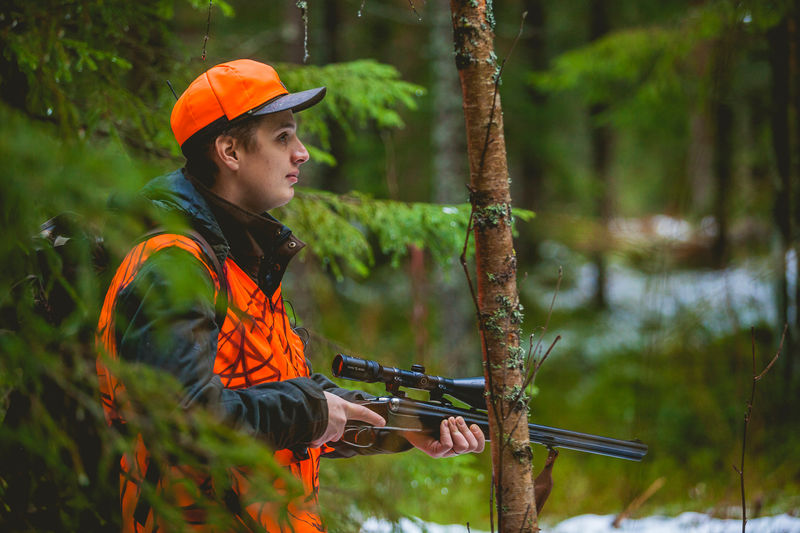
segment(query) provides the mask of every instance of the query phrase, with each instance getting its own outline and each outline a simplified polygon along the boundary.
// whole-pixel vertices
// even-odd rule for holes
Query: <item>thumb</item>
[[[366,407],[355,403],[348,403],[347,408],[347,420],[359,420],[370,424],[377,427],[381,427],[385,425],[386,422],[383,417]]]

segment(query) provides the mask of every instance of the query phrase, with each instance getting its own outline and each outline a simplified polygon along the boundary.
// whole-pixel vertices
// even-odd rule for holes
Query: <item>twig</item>
[[[512,403],[513,404],[519,401],[527,387],[533,383],[538,372],[557,342],[561,339],[560,334],[556,337],[540,361],[536,361],[536,354],[539,350],[540,345],[549,325],[557,295],[560,289],[560,285],[563,277],[563,268],[559,265],[559,273],[556,286],[547,315],[544,327],[542,328],[542,332],[534,350],[532,340],[533,334],[529,343],[529,349],[525,363],[526,369],[526,378]]]
[[[469,242],[472,232],[475,207],[472,197],[474,191],[468,186],[470,191],[471,203],[471,210],[469,216],[467,225],[464,245],[459,259],[465,274],[477,315],[480,317],[480,307],[468,268],[466,256]]]
[[[173,86],[170,81],[171,80],[166,80],[166,82],[173,95],[173,97],[174,95],[176,102],[179,98]]]
[[[483,353],[488,353],[488,347],[483,329],[483,323],[481,314],[480,305],[472,280],[466,258],[468,245],[473,226],[475,206],[474,200],[471,199],[471,211],[469,216],[464,245],[459,259],[464,271],[475,309],[479,327]],[[492,410],[497,426],[501,427],[501,417],[496,408],[496,398],[494,394],[492,373],[490,366],[487,370],[489,393],[489,399],[492,406]],[[472,196],[473,191],[470,187],[470,196]],[[501,441],[500,445],[502,448],[503,444]],[[487,358],[487,365],[490,363]]]
[[[533,368],[526,378],[521,387],[520,390],[515,397],[512,403],[516,403],[521,397],[527,387],[532,384],[539,370],[557,343],[561,339],[561,335],[557,335],[546,352],[540,360],[537,362],[534,355]]]
[[[520,533],[522,533],[524,529],[525,525],[525,523],[531,510],[531,507],[530,502],[527,507],[524,515],[520,525]],[[537,528],[536,532],[537,530],[538,532],[538,526]]]
[[[207,21],[207,26],[205,35],[203,40],[202,55],[202,60],[205,61],[206,59],[206,46],[209,39],[211,18],[212,8],[213,4],[213,0],[209,0],[208,14]]]
[[[556,287],[553,294],[546,318],[545,324],[542,330],[541,336],[537,343],[536,348],[531,351],[535,355],[539,348],[544,336],[548,329],[550,320],[552,316],[553,311],[555,302],[558,294],[560,290],[560,286],[563,278],[563,268],[560,264],[558,271],[558,276],[557,280]],[[530,350],[528,356],[530,359],[531,352]]]
[[[493,472],[492,477],[492,481],[490,489],[490,499],[489,503],[490,505],[490,530],[492,533],[495,531],[494,524],[494,512],[495,508],[494,503],[495,478],[494,473]]]
[[[742,533],[745,533],[747,520],[746,509],[746,501],[744,477],[744,466],[747,435],[747,431],[753,407],[756,385],[772,367],[778,358],[782,350],[788,327],[788,324],[785,324],[779,347],[775,355],[761,373],[756,374],[755,335],[754,330],[751,326],[752,378],[751,393],[749,401],[747,404],[744,419],[742,439],[742,450],[740,464],[738,468],[733,464],[733,468],[739,476],[740,480],[740,485],[742,512]]]
[[[783,345],[788,325],[786,325],[782,336],[781,343],[777,352],[773,358],[767,366],[759,375],[754,378],[754,381],[760,381],[764,376],[771,368],[777,360],[782,350]]]
[[[612,527],[619,528],[622,521],[631,515],[656,492],[665,485],[665,477],[662,476],[657,479],[640,495],[636,498],[617,516],[612,524]]]
[[[489,119],[487,126],[486,136],[481,156],[478,175],[482,175],[485,158],[490,142],[490,134],[493,121],[494,113],[496,109],[497,96],[499,91],[499,85],[504,68],[508,60],[511,56],[523,32],[524,22],[527,16],[527,11],[524,11],[521,17],[520,27],[518,33],[513,42],[508,54],[503,60],[495,76],[494,85],[494,90]]]
[[[533,381],[544,361],[552,350],[557,342],[562,338],[558,335],[540,361],[535,366],[534,372],[530,375],[530,379],[526,379],[513,401],[512,404],[518,402],[525,390]],[[528,410],[519,410],[517,418],[513,423],[513,427],[516,427],[523,415],[527,418]],[[527,402],[529,403],[531,398],[528,398]]]
[[[409,5],[412,10],[416,16],[418,20],[418,21],[422,21],[422,18],[416,8],[414,4],[413,0],[408,0]]]

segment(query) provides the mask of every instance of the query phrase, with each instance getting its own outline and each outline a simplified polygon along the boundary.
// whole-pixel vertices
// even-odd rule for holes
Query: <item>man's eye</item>
[[[288,133],[283,133],[279,136],[278,140],[281,142],[286,142],[288,139]]]

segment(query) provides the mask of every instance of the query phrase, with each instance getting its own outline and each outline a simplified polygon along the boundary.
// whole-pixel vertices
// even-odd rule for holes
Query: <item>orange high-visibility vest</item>
[[[226,388],[242,388],[261,383],[309,376],[309,371],[305,360],[303,342],[291,328],[279,287],[270,300],[253,280],[228,257],[223,267],[228,288],[228,305],[227,314],[218,336],[218,345],[214,368]],[[207,261],[200,245],[186,235],[162,234],[150,238],[132,249],[118,269],[105,298],[98,325],[97,340],[99,352],[97,368],[104,411],[108,424],[124,422],[117,399],[124,388],[102,362],[104,357],[118,358],[115,334],[114,313],[117,297],[134,279],[141,267],[153,253],[171,246],[176,246],[191,253],[208,268],[218,293],[220,281],[215,270]],[[144,443],[139,435],[134,456],[123,456],[121,461],[120,492],[124,532],[145,532],[164,531],[164,526],[148,505],[140,499],[143,479],[157,485],[160,491],[171,490],[184,511],[185,521],[203,531],[203,515],[174,481],[189,478],[199,486],[208,485],[209,479],[179,466],[170,467],[170,472],[161,472],[154,475]],[[289,469],[304,484],[304,497],[285,506],[269,502],[249,503],[235,519],[237,528],[255,523],[270,533],[308,533],[326,531],[316,511],[320,449],[308,449],[308,456],[302,459],[289,450],[279,450],[274,455],[278,463]],[[245,502],[248,484],[247,475],[242,469],[231,467],[232,490]]]

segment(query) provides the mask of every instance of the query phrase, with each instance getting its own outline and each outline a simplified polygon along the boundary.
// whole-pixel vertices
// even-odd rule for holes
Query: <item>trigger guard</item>
[[[341,440],[356,447],[369,447],[375,444],[376,438],[374,428],[367,426],[354,427],[346,428],[342,436]]]

